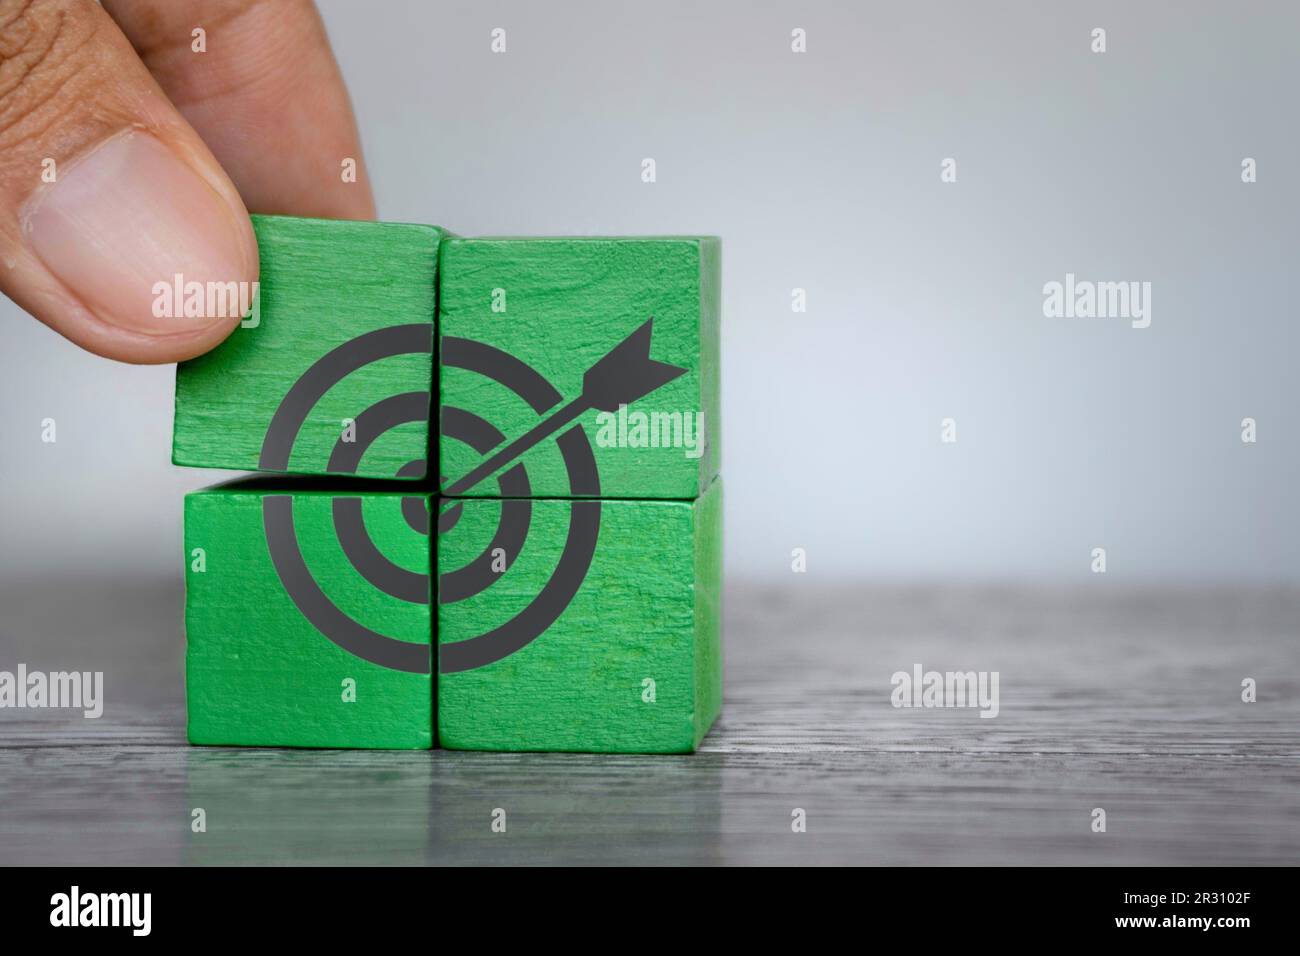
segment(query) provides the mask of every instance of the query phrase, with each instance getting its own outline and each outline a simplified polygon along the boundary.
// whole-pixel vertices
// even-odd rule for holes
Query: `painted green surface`
[[[721,483],[717,480],[695,501],[613,500],[602,502],[598,548],[580,590],[554,624],[531,643],[500,661],[469,671],[440,675],[438,687],[439,739],[442,746],[455,749],[659,753],[690,752],[698,746],[721,709]],[[523,551],[494,584],[473,597],[438,608],[439,644],[469,639],[513,616],[533,599],[553,571],[568,532],[570,503],[555,499],[533,501],[532,521]],[[444,572],[459,568],[481,552],[491,539],[502,507],[497,499],[463,500],[460,521],[438,540],[438,568]],[[647,702],[648,680],[653,681],[654,702]]]
[[[237,328],[218,349],[177,367],[173,460],[174,464],[255,471],[268,424],[286,392],[317,359],[355,336],[387,326],[434,322],[437,249],[443,231],[433,226],[253,216],[260,253],[260,325]],[[330,452],[344,429],[343,423],[385,397],[404,392],[432,392],[432,355],[408,354],[390,357],[358,369],[329,390],[311,412],[294,446],[289,473],[324,475]],[[428,423],[410,422],[389,430],[370,446],[356,474],[368,477],[391,477],[407,462],[427,457]]]
[[[651,357],[687,369],[687,373],[627,407],[627,427],[590,409],[579,418],[595,451],[603,496],[694,499],[718,472],[720,243],[713,237],[669,237],[665,238],[446,239],[441,246],[439,334],[476,340],[506,351],[536,369],[568,400],[581,394],[583,372],[650,317],[654,317]],[[525,432],[540,418],[517,394],[479,373],[444,366],[440,371],[440,402],[478,414],[511,439]],[[523,456],[534,496],[570,495],[568,476],[555,441],[545,441]],[[481,457],[463,442],[441,438],[441,473],[451,482],[470,471]],[[694,425],[697,412],[703,415],[704,439],[688,447],[687,421]],[[467,493],[488,496],[498,494],[495,482],[483,482]]]
[[[266,490],[236,483],[189,494],[185,499],[186,663],[189,740],[194,744],[425,749],[432,745],[432,682],[429,675],[405,673],[369,663],[336,646],[304,619],[282,586],[267,549],[261,504]],[[406,603],[379,591],[358,574],[339,545],[332,518],[332,492],[294,491],[293,512],[303,559],[322,590],[339,608],[363,625],[396,639],[430,645],[432,626],[429,604]],[[429,573],[429,539],[410,529],[401,513],[399,493],[363,493],[363,516],[372,541],[389,560],[415,573]],[[345,678],[355,681],[355,702],[344,701]],[[204,570],[196,570],[196,549],[202,548]]]

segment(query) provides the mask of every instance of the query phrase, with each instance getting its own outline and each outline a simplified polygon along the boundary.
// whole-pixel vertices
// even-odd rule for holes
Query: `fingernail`
[[[183,159],[147,132],[133,131],[114,137],[58,172],[56,182],[30,198],[22,214],[26,240],[34,255],[98,317],[115,326],[151,335],[191,331],[228,320],[234,309],[227,295],[176,295],[181,290],[209,289],[209,283],[250,282],[256,278],[256,245],[244,210],[235,208]]]

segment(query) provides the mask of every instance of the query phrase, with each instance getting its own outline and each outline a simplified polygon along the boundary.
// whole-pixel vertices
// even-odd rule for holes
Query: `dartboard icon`
[[[539,417],[536,425],[512,439],[472,410],[446,405],[440,409],[440,433],[469,447],[482,459],[468,474],[444,484],[443,494],[453,498],[494,477],[501,499],[499,522],[484,551],[460,567],[439,574],[438,603],[444,605],[474,597],[500,579],[492,556],[503,553],[511,560],[522,552],[532,519],[531,485],[520,455],[553,436],[567,472],[571,500],[568,532],[562,552],[547,581],[522,611],[478,635],[439,647],[439,669],[443,674],[469,670],[501,660],[538,638],[557,620],[581,587],[596,551],[600,525],[600,477],[590,441],[577,418],[590,408],[614,412],[687,371],[649,358],[653,321],[650,317],[584,373],[582,393],[568,400],[541,373],[508,352],[472,339],[444,336],[440,342],[441,364],[489,378],[515,394]],[[428,673],[428,647],[385,636],[359,623],[337,607],[314,580],[302,556],[294,525],[292,496],[266,496],[262,505],[268,548],[284,588],[306,619],[329,640],[362,659],[401,671]],[[429,325],[388,327],[350,340],[315,362],[285,395],[266,433],[259,466],[264,470],[285,472],[296,436],[316,403],[333,385],[362,366],[396,355],[431,350]],[[429,601],[430,577],[392,565],[372,542],[365,529],[360,498],[341,495],[333,499],[334,525],[340,544],[354,567],[369,583],[395,598],[416,603]],[[387,430],[428,417],[429,392],[411,392],[385,397],[356,416],[356,441],[336,443],[329,461],[330,474],[353,474],[371,443]],[[402,498],[403,514],[414,532],[429,536],[429,516],[423,497]],[[462,504],[452,501],[438,516],[438,534],[449,532],[460,519]],[[423,458],[404,464],[395,477],[424,478],[428,463]]]
[[[429,646],[386,636],[360,623],[337,606],[314,579],[302,555],[294,519],[293,495],[268,495],[263,498],[263,520],[268,550],[284,589],[304,617],[326,638],[355,656],[387,668],[414,673],[430,673]],[[349,340],[317,360],[286,393],[272,419],[263,442],[258,466],[265,471],[287,472],[294,442],[315,405],[334,385],[362,367],[399,355],[432,352],[432,328],[426,323],[381,328]],[[338,495],[332,501],[334,529],[345,555],[367,582],[401,601],[429,603],[430,576],[401,568],[385,558],[365,529],[361,497]],[[333,474],[354,474],[365,452],[381,434],[409,422],[427,421],[430,398],[428,390],[386,396],[355,416],[355,441],[339,437],[330,455],[328,471]],[[412,530],[427,537],[430,531],[425,498],[407,495],[400,500],[403,514]],[[400,467],[395,478],[423,478],[427,472],[426,459],[415,459]]]

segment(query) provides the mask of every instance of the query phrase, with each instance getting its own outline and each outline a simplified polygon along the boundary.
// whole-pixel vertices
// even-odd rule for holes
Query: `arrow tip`
[[[686,369],[651,359],[649,355],[654,320],[652,316],[587,370],[583,380],[583,396],[596,410],[615,411],[619,405],[627,405],[685,373]]]

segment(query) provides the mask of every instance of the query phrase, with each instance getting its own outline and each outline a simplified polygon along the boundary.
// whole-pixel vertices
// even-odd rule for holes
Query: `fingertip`
[[[217,347],[240,326],[239,318],[228,318],[206,326],[161,335],[140,333],[104,321],[56,284],[34,295],[14,295],[14,299],[25,310],[78,347],[101,357],[130,364],[147,365],[175,363],[195,358]]]
[[[59,176],[57,182],[30,198],[21,212],[24,242],[41,264],[99,319],[126,331],[158,336],[194,332],[243,314],[239,303],[249,301],[257,275],[256,244],[246,212],[235,207],[175,151],[148,132],[129,129],[93,147]]]

